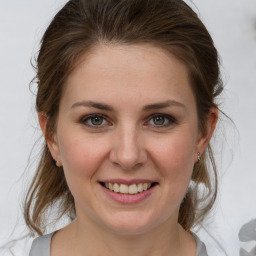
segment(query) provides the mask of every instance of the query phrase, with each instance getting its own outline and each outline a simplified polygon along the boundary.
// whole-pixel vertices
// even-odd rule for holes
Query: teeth
[[[120,192],[120,190],[119,185],[115,183],[113,186],[114,193],[115,192]]]
[[[135,184],[133,184],[129,186],[129,194],[137,194],[138,192],[137,185]]]
[[[128,185],[125,184],[121,184],[120,187],[120,193],[124,193],[122,194],[127,193],[129,192],[129,188]]]
[[[135,194],[140,193],[147,190],[151,187],[152,184],[150,183],[143,183],[127,185],[125,184],[121,184],[113,183],[115,184],[109,183],[104,183],[104,186],[110,190],[117,193],[128,194]]]
[[[141,183],[139,184],[138,185],[138,192],[142,192],[143,190],[143,184]]]

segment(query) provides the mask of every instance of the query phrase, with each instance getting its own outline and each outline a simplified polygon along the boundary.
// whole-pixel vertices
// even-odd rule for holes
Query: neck
[[[95,223],[87,220],[78,219],[69,226],[72,231],[74,240],[74,247],[75,255],[79,256],[82,255],[96,255],[115,256],[117,255],[128,256],[132,255],[137,256],[151,256],[155,255],[162,256],[195,255],[196,254],[191,253],[191,249],[196,251],[195,243],[191,241],[191,235],[183,230],[183,228],[172,220],[168,220],[164,223],[156,228],[151,229],[150,231],[146,231],[140,234],[120,234],[108,229],[101,227]],[[190,250],[186,250],[189,246]],[[189,252],[187,255],[186,252]]]

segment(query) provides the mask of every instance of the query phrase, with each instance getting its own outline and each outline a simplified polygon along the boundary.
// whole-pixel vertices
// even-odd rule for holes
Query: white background
[[[220,188],[219,199],[211,217],[206,224],[207,228],[222,245],[230,256],[238,256],[240,247],[250,249],[255,243],[241,243],[238,239],[238,231],[243,224],[256,217],[256,113],[256,0],[194,0],[200,16],[210,32],[222,58],[222,68],[225,85],[225,91],[220,99],[222,110],[231,117],[235,124],[224,120],[216,136],[219,140],[216,145],[218,166],[220,175]],[[34,105],[34,97],[29,88],[29,83],[35,74],[29,60],[37,53],[41,36],[55,13],[67,1],[61,0],[0,0],[0,245],[7,241],[11,232],[15,225],[17,226],[14,237],[19,237],[22,228],[21,207],[21,200],[24,194],[24,188],[28,176],[32,176],[35,155],[30,161],[31,166],[27,169],[28,157],[36,140],[40,135],[35,116]],[[210,248],[212,243],[202,232],[201,236],[202,240],[208,241]],[[219,132],[224,129],[225,133]]]

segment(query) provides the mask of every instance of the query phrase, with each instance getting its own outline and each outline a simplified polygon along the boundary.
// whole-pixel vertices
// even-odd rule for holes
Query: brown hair
[[[207,30],[196,14],[187,4],[180,0],[71,0],[57,13],[47,29],[41,41],[41,47],[37,60],[37,69],[38,89],[36,101],[37,112],[44,112],[47,117],[46,137],[50,137],[54,133],[60,100],[64,82],[81,57],[98,44],[127,44],[150,43],[166,49],[185,63],[189,71],[190,82],[196,99],[200,130],[204,132],[205,122],[211,107],[217,107],[213,100],[222,90],[222,83],[220,78],[218,54],[214,46],[212,39]],[[43,234],[47,225],[46,214],[51,207],[58,205],[58,219],[66,214],[73,220],[75,215],[74,199],[67,185],[62,168],[56,167],[49,150],[45,143],[40,161],[37,170],[27,194],[24,207],[24,216],[28,227],[39,234]],[[185,230],[189,230],[195,225],[200,223],[212,207],[216,198],[217,190],[217,174],[214,160],[210,145],[199,163],[195,164],[189,189],[180,207],[179,222]],[[211,168],[206,163],[211,163]]]

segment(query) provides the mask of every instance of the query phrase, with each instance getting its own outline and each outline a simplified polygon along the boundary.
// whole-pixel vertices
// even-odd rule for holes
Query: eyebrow
[[[185,108],[185,105],[179,102],[172,100],[167,100],[167,101],[156,103],[150,104],[143,107],[143,109],[144,111],[160,109],[165,108],[171,106],[175,106]]]
[[[71,109],[73,109],[73,108],[82,106],[87,107],[91,107],[96,108],[102,110],[111,111],[115,110],[112,107],[106,104],[92,101],[80,101],[82,102],[78,102],[72,105]]]
[[[150,104],[144,106],[142,110],[144,111],[155,110],[165,108],[171,106],[175,106],[185,108],[185,105],[179,102],[172,100],[167,100],[167,101]],[[111,106],[103,103],[91,101],[80,101],[82,102],[78,102],[72,105],[71,109],[78,107],[84,106],[85,107],[91,107],[102,110],[110,111],[114,111],[114,108]]]

